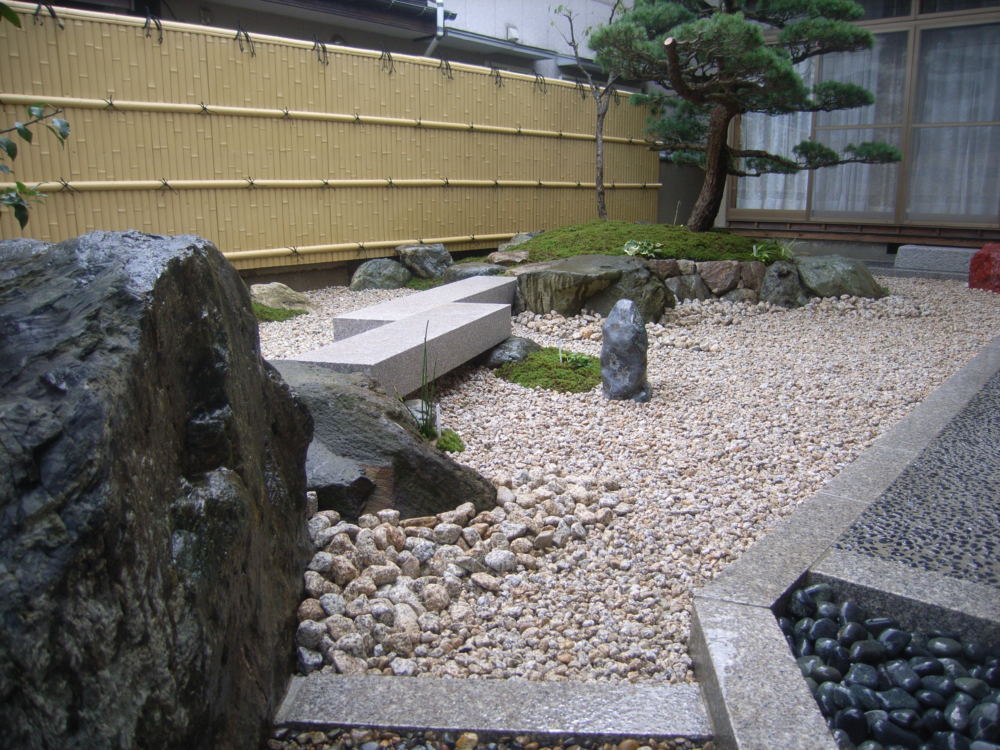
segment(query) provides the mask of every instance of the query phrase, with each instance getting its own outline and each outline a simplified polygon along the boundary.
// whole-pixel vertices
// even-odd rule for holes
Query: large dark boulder
[[[433,515],[471,501],[480,512],[496,506],[496,488],[478,473],[457,463],[422,437],[418,431],[415,419],[403,403],[386,395],[372,380],[359,373],[345,374],[335,372],[316,363],[282,360],[274,360],[273,364],[311,412],[315,424],[314,443],[321,443],[323,450],[316,454],[338,456],[360,465],[374,486],[370,493],[364,492],[360,482],[316,491],[330,503],[330,507],[349,520],[389,507],[397,509],[403,518]]]
[[[303,466],[312,428],[308,414],[261,356],[247,289],[234,270],[208,241],[195,237],[159,237],[133,232],[95,232],[56,245],[0,250],[0,670],[0,719],[4,746],[42,748],[244,748],[257,746],[294,667],[293,638],[302,572],[309,559]]]
[[[408,269],[397,261],[387,258],[379,258],[364,262],[353,273],[349,288],[354,291],[359,291],[371,289],[396,289],[404,286],[411,280],[412,275]]]
[[[634,300],[646,322],[658,320],[667,306],[673,306],[675,299],[661,281],[641,259],[627,256],[581,255],[522,270],[518,275],[518,284],[527,309],[537,313],[547,313],[553,311],[565,316],[577,315],[585,306],[606,317],[619,299]]]
[[[453,263],[453,259],[442,243],[422,244],[402,245],[396,248],[399,257],[399,261],[414,276],[427,279],[441,276]]]
[[[820,297],[837,297],[844,295],[876,299],[887,295],[876,281],[862,261],[835,255],[826,256],[800,256],[795,258],[794,262],[803,285],[813,294]]]
[[[602,348],[600,356],[603,394],[607,399],[641,402],[649,401],[653,393],[647,378],[647,354],[648,340],[644,322],[636,305],[629,298],[617,302],[603,325]]]
[[[768,267],[762,282],[759,294],[760,300],[778,306],[788,308],[800,307],[808,303],[810,296],[809,292],[803,285],[795,264],[789,261],[776,261]]]

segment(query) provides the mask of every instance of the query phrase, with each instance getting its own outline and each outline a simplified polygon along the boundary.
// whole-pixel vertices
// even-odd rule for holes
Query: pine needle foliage
[[[775,154],[762,150],[735,148],[726,142],[732,120],[745,113],[779,114],[830,111],[870,105],[874,95],[859,85],[828,80],[808,87],[794,66],[817,55],[869,49],[875,41],[871,33],[852,24],[864,14],[861,6],[851,0],[721,0],[717,4],[696,0],[636,0],[632,10],[592,32],[589,42],[602,66],[628,79],[656,82],[670,93],[637,95],[635,99],[651,106],[650,133],[661,141],[670,159],[678,165],[696,165],[705,170],[705,181],[687,224],[694,232],[711,228],[721,204],[726,177],[798,172],[849,163],[882,164],[901,160],[901,153],[890,144],[871,142],[847,145],[841,154],[812,140],[801,143],[788,154]]]

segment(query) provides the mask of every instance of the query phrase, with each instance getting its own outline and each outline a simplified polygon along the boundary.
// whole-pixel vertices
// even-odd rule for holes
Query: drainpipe
[[[436,31],[434,37],[431,41],[424,54],[425,57],[430,57],[440,41],[445,35],[445,15],[444,0],[435,0],[436,10]]]

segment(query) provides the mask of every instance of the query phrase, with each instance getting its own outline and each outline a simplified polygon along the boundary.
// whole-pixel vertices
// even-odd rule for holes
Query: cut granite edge
[[[567,682],[532,682],[525,680],[475,680],[423,677],[406,678],[368,675],[353,676],[315,673],[294,679],[276,717],[276,725],[303,729],[337,726],[370,726],[394,730],[474,731],[481,737],[517,735],[603,740],[630,737],[658,740],[680,738],[705,742],[712,734],[697,684],[644,685]]]
[[[865,511],[963,409],[1000,369],[1000,336],[996,337],[902,420],[883,434],[864,454],[803,503],[792,514],[705,587],[695,592],[689,647],[719,750],[747,750],[766,747],[775,736],[781,736],[784,748],[836,748],[819,708],[807,689],[773,614],[783,606],[786,596],[805,581],[824,581],[848,596],[858,595],[869,605],[902,605],[907,613],[924,606],[947,621],[975,633],[994,632],[980,608],[969,604],[970,611],[912,599],[898,591],[881,591],[877,571],[865,572],[869,558],[851,555],[851,581],[820,567],[843,530]],[[777,701],[774,690],[753,689],[766,680],[778,682],[785,690]],[[728,644],[737,636],[742,639],[738,653]],[[816,544],[816,534],[809,535],[809,529],[828,540],[825,546]],[[966,582],[963,590],[972,595],[980,587]],[[885,588],[897,588],[886,579]]]

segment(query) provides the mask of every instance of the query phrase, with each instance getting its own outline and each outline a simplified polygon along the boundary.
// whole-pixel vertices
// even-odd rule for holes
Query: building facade
[[[838,149],[847,144],[878,139],[896,146],[904,153],[902,162],[891,165],[847,165],[790,175],[773,175],[735,180],[730,185],[727,226],[760,234],[827,235],[893,244],[912,241],[975,245],[999,235],[1000,220],[1000,0],[862,0],[867,14],[860,24],[874,33],[876,42],[870,51],[834,54],[813,61],[802,71],[807,80],[833,79],[858,83],[875,93],[875,104],[860,109],[776,117],[744,116],[736,136],[743,145],[787,154],[803,139],[813,139]]]

